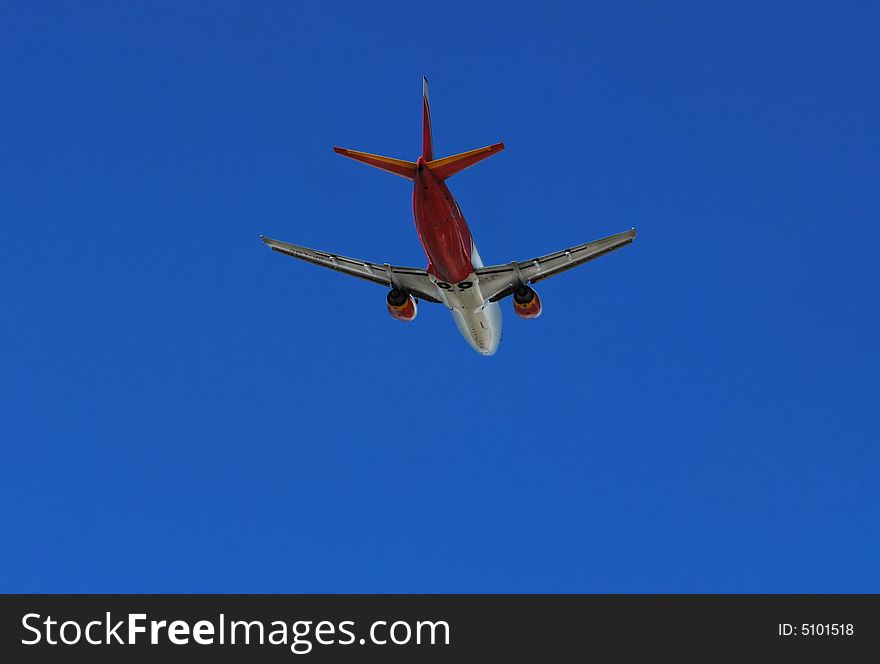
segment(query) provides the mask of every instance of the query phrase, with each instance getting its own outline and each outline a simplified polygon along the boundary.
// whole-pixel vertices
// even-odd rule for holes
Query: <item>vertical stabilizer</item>
[[[429,100],[428,89],[428,82],[426,77],[423,77],[423,116],[422,139],[422,156],[426,162],[433,160],[433,147]]]

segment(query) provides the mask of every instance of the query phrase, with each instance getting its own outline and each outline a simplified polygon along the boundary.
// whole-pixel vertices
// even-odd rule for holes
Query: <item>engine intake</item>
[[[414,320],[417,314],[417,301],[409,294],[399,289],[393,288],[388,294],[386,299],[388,312],[394,318],[401,321],[408,322]]]
[[[513,305],[516,315],[524,319],[534,319],[540,316],[542,312],[542,307],[540,299],[536,291],[530,287],[525,285],[520,285],[513,291]]]

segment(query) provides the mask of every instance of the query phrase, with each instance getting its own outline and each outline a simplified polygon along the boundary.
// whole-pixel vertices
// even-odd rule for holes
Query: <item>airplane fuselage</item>
[[[636,234],[634,229],[525,261],[484,266],[465,218],[446,184],[450,177],[505,149],[501,142],[435,160],[427,79],[423,83],[422,128],[422,153],[416,162],[334,146],[336,153],[413,182],[412,208],[417,233],[428,260],[426,269],[375,263],[284,242],[261,236],[263,242],[274,251],[390,288],[385,297],[388,314],[397,321],[410,322],[416,319],[419,300],[443,304],[448,308],[459,331],[473,349],[484,356],[494,355],[502,338],[501,300],[510,296],[516,317],[527,320],[537,319],[542,313],[541,299],[531,285],[549,277],[562,273],[631,243]]]
[[[461,334],[476,351],[484,355],[494,355],[501,340],[502,328],[501,306],[496,302],[489,302],[482,295],[475,269],[483,266],[466,221],[458,204],[443,180],[434,176],[424,158],[420,157],[417,162],[413,193],[413,215],[420,241],[428,258],[428,273],[440,291],[443,302],[450,311]]]

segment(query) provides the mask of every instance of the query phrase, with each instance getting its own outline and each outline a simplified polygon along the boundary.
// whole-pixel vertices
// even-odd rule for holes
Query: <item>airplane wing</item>
[[[428,275],[425,269],[393,266],[386,264],[377,264],[341,256],[275,240],[261,235],[262,241],[274,251],[311,263],[389,287],[396,287],[420,299],[437,303],[441,302],[439,291]]]
[[[476,272],[479,278],[481,292],[486,299],[497,301],[511,294],[519,283],[525,284],[534,283],[556,275],[585,263],[631,243],[636,235],[635,228],[605,238],[526,261],[478,268]]]

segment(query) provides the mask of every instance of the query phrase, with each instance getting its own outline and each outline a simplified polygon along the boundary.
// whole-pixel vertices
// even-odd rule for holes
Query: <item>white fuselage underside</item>
[[[495,354],[501,340],[502,332],[502,313],[499,303],[487,301],[481,293],[479,279],[475,272],[470,274],[466,280],[456,284],[446,284],[435,280],[445,304],[450,311],[457,327],[467,342],[480,354],[488,356]],[[476,269],[484,266],[475,246],[472,253],[472,264]]]

